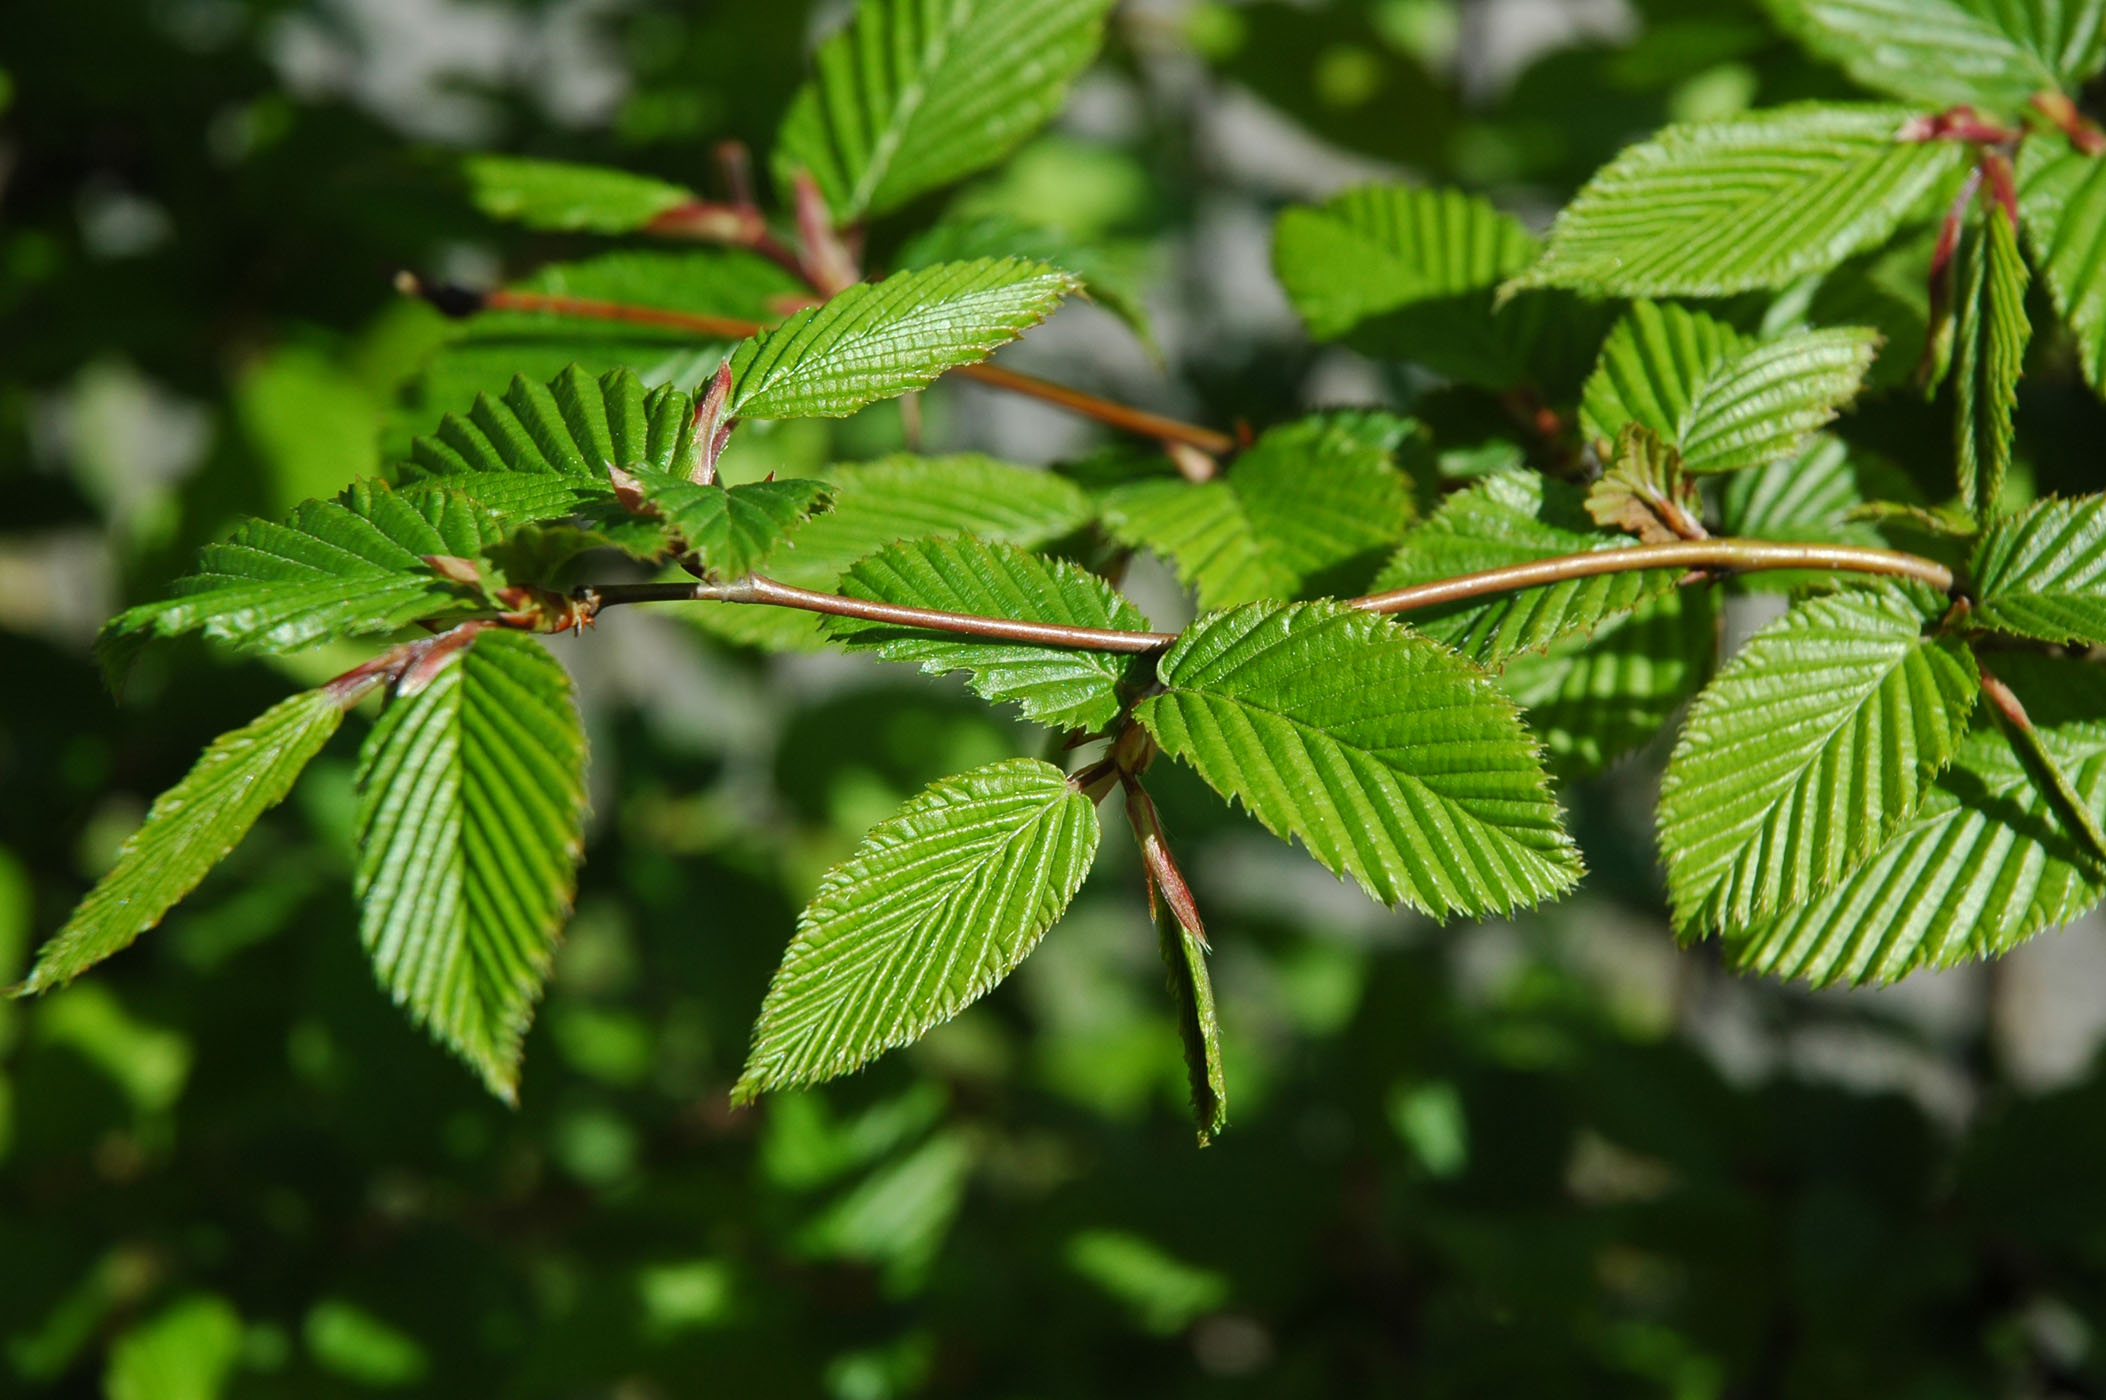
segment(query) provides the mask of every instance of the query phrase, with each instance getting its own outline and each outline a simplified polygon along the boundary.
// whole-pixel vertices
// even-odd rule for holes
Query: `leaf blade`
[[[1975,619],[1987,626],[2050,642],[2106,644],[2106,498],[2094,495],[2070,500],[2046,498],[2010,516],[1992,521],[1978,542],[1969,568],[1976,586]]]
[[[531,229],[619,234],[644,228],[660,215],[695,200],[694,192],[669,182],[609,167],[479,153],[462,162],[474,205],[491,218],[518,222]]]
[[[1962,504],[1979,518],[1987,517],[1996,506],[2012,457],[2017,390],[2031,329],[2023,305],[2030,276],[2020,255],[2012,222],[1999,210],[1992,210],[1963,253],[1953,374],[1956,391],[1955,443]]]

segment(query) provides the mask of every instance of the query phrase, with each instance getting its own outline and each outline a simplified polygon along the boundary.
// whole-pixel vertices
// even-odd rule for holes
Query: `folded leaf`
[[[1920,968],[1946,966],[2003,953],[2043,930],[2069,923],[2106,898],[2106,868],[2091,858],[2056,810],[2054,799],[2000,726],[1971,732],[1916,813],[1846,880],[1810,904],[1787,910],[1729,940],[1729,954],[1739,967],[1817,984],[1889,982]],[[2106,818],[2106,695],[2093,664],[2079,660],[2006,655],[1997,659],[1998,674],[2020,695],[2041,739],[2094,819]]]
[[[585,741],[564,669],[539,642],[518,633],[494,632],[456,653],[416,693],[396,695],[367,739],[359,764],[356,891],[361,902],[361,938],[381,983],[415,1020],[474,1067],[492,1093],[515,1102],[522,1041],[550,967],[561,921],[569,909],[582,842]]]
[[[631,473],[644,501],[659,513],[711,573],[723,578],[738,578],[754,572],[773,550],[785,546],[812,516],[825,508],[831,490],[824,482],[798,479],[770,480],[727,487],[717,483],[701,484],[662,472],[645,470]]]
[[[675,184],[621,170],[591,165],[484,154],[469,157],[462,163],[475,205],[489,217],[516,221],[535,229],[619,234],[643,228],[659,215],[696,199],[692,192]]]
[[[871,403],[922,388],[946,370],[979,361],[1044,318],[1079,284],[1073,275],[1036,262],[984,259],[899,272],[879,283],[860,283],[741,344],[731,360],[733,382],[728,417],[766,419],[846,416]]]
[[[107,623],[99,642],[107,663],[117,670],[143,639],[196,632],[252,652],[287,652],[334,638],[394,631],[415,621],[457,615],[487,606],[476,591],[450,580],[425,562],[425,556],[475,557],[502,532],[498,518],[458,492],[441,488],[399,493],[380,481],[357,482],[336,500],[305,502],[283,523],[254,520],[242,524],[227,541],[203,548],[196,571],[175,581],[168,599],[132,607]]]
[[[1566,779],[1602,772],[1622,756],[1655,738],[1710,675],[1719,640],[1718,590],[1709,588],[1671,590],[1603,623],[1591,635],[1560,640],[1541,655],[1525,654],[1510,658],[1498,676],[1499,686],[1521,706],[1530,729],[1542,738],[1553,774]]]
[[[258,818],[284,797],[301,771],[334,733],[343,716],[342,704],[324,690],[311,690],[282,701],[254,721],[215,740],[183,779],[155,800],[140,828],[122,844],[115,864],[82,901],[63,928],[46,944],[18,994],[44,991],[64,983],[123,948],[155,924],[240,842]]]
[[[1676,442],[1697,392],[1716,370],[1747,350],[1750,340],[1725,322],[1675,303],[1635,302],[1605,338],[1597,366],[1584,387],[1581,409],[1582,428],[1591,441],[1613,443],[1627,423],[1637,422],[1671,444]]]
[[[1883,586],[1810,599],[1755,634],[1696,702],[1662,781],[1657,825],[1677,924],[1684,928],[1742,929],[1776,910],[1811,899],[1850,875],[1913,813],[1960,742],[1979,693],[1977,669],[1967,648],[1957,640],[1925,636],[1925,614],[1900,588]]]
[[[2029,275],[2018,250],[2015,231],[2008,217],[1993,209],[1967,240],[1962,256],[1953,374],[1956,393],[1955,442],[1962,503],[1980,519],[1993,511],[2008,471],[2013,449],[2017,386],[2031,329],[2023,306]]]
[[[1970,567],[1976,590],[1974,620],[1982,625],[2047,641],[2091,645],[2106,644],[2106,497],[2094,495],[2071,500],[2045,498],[2010,516],[1992,521],[1979,540]]]
[[[2106,395],[2106,160],[2076,151],[2060,133],[2045,131],[2029,135],[2020,150],[2018,170],[2021,223],[2028,247],[2059,312],[2073,333],[2084,375],[2096,391]]]
[[[1889,106],[1798,104],[1719,121],[1672,126],[1628,149],[1595,175],[1557,218],[1541,258],[1506,285],[1511,289],[1551,286],[1613,296],[1714,296],[1770,287],[1828,268],[1884,238],[1967,158],[1959,143],[1900,141],[1910,109]]]
[[[1579,488],[1526,472],[1501,472],[1449,497],[1431,518],[1408,533],[1373,585],[1380,592],[1555,557],[1632,547],[1632,537],[1594,528]],[[1608,573],[1410,612],[1405,618],[1418,630],[1452,646],[1483,665],[1497,667],[1519,652],[1543,650],[1561,639],[1589,632],[1602,623],[1676,587],[1685,570],[1657,569]]]
[[[937,782],[867,834],[853,856],[827,873],[806,909],[765,998],[747,1065],[732,1095],[742,1103],[767,1090],[815,1083],[854,1070],[888,1049],[907,1044],[977,1000],[1013,970],[1063,912],[1089,870],[1100,836],[1095,808],[1056,767],[1037,759],[1011,759]]]
[[[2074,90],[2098,68],[2102,54],[2102,6],[2093,0],[1827,0],[1766,0],[1766,6],[1782,25],[1817,55],[1835,62],[1863,85],[1902,100],[1940,106],[1975,104],[2017,115],[2036,92]]]
[[[814,59],[816,74],[793,98],[778,137],[773,164],[786,192],[800,169],[812,173],[838,227],[899,207],[918,195],[1001,160],[1057,112],[1073,79],[1096,55],[1111,0],[862,0],[847,28],[821,45]]]
[[[1145,480],[1107,491],[1100,502],[1106,527],[1119,542],[1165,557],[1206,608],[1297,595],[1355,582],[1374,557],[1396,541],[1414,514],[1410,485],[1397,469],[1393,453],[1402,436],[1416,425],[1384,415],[1346,414],[1317,416],[1271,429],[1236,459],[1224,477],[1196,485],[1177,480]]]
[[[1258,604],[1208,614],[1193,624],[1157,667],[1164,693],[1143,701],[1135,713],[1167,752],[1191,765],[1215,790],[1240,801],[1281,839],[1296,837],[1333,872],[1351,875],[1379,901],[1407,903],[1437,917],[1510,910],[1568,888],[1580,875],[1579,858],[1563,829],[1533,742],[1512,705],[1478,669],[1445,648],[1379,617],[1333,603]]]
[[[1218,1015],[1203,942],[1180,924],[1166,901],[1157,900],[1154,912],[1159,941],[1178,1024],[1199,1145],[1208,1146],[1227,1125],[1227,1092]]]
[[[1109,584],[1071,563],[1040,558],[1016,547],[967,538],[918,540],[891,545],[853,566],[837,588],[846,596],[941,610],[1089,628],[1148,631],[1147,619]],[[1070,647],[1040,646],[915,630],[850,618],[828,618],[827,631],[854,649],[875,650],[887,660],[918,663],[928,675],[963,669],[973,690],[987,700],[1017,702],[1024,717],[1060,729],[1097,730],[1115,718],[1135,658]]]

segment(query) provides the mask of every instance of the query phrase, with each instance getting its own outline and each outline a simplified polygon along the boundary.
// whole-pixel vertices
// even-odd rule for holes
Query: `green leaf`
[[[175,1302],[147,1321],[131,1328],[112,1346],[103,1385],[107,1400],[221,1400],[241,1363],[244,1338],[242,1319],[233,1305],[218,1296],[194,1294]]]
[[[1160,947],[1180,1033],[1199,1145],[1208,1146],[1227,1125],[1227,1091],[1217,1010],[1203,941],[1179,922],[1166,901],[1156,899],[1154,912]]]
[[[685,477],[693,466],[692,399],[672,387],[647,388],[635,374],[619,369],[595,378],[573,365],[544,385],[516,375],[501,398],[479,396],[466,414],[447,414],[435,434],[415,440],[404,474],[409,481],[439,479],[479,491],[507,474],[565,478],[595,498],[610,497],[609,468],[646,468]]]
[[[847,28],[821,45],[815,57],[816,76],[796,93],[779,134],[773,163],[785,192],[799,169],[811,172],[839,227],[897,208],[918,195],[1000,161],[1058,111],[1070,83],[1096,55],[1111,0],[862,0]]]
[[[1812,898],[1848,876],[1912,815],[1963,736],[1979,691],[1976,667],[1966,646],[1952,639],[1924,636],[1925,614],[1901,588],[1889,586],[1811,598],[1753,636],[1696,703],[1663,778],[1657,824],[1676,921],[1682,928],[1744,928],[1769,913]]]
[[[894,259],[900,270],[985,258],[1031,259],[1067,271],[1081,280],[1083,292],[1125,322],[1151,349],[1156,345],[1150,320],[1140,294],[1146,245],[1076,240],[1058,229],[1029,222],[995,211],[942,221],[911,239]]]
[[[1971,732],[1914,816],[1848,878],[1819,899],[1776,916],[1728,941],[1731,960],[1746,969],[1823,984],[1893,981],[1919,968],[1947,966],[2004,952],[2040,931],[2071,922],[2106,896],[2106,868],[2090,859],[2055,809],[2055,801],[2000,726]],[[2106,688],[2099,684],[2097,666],[2081,660],[2011,655],[1998,657],[1998,674],[2020,695],[2041,740],[2094,820],[2106,815]]]
[[[1686,469],[1698,474],[1734,471],[1785,459],[1801,449],[1810,435],[1832,421],[1841,405],[1855,397],[1878,352],[1880,336],[1864,327],[1789,332],[1744,351],[1698,382],[1678,438]]]
[[[1109,584],[1071,563],[1040,558],[1015,547],[966,538],[919,540],[892,545],[860,561],[841,579],[837,590],[847,596],[939,610],[1092,628],[1147,632],[1147,619]],[[1060,729],[1097,730],[1115,718],[1134,658],[1068,647],[1032,645],[916,630],[856,619],[828,618],[827,631],[857,650],[875,650],[887,660],[918,663],[927,675],[963,669],[974,692],[991,701],[1017,702],[1024,717]]]
[[[1427,522],[1409,532],[1375,582],[1375,591],[1381,592],[1554,557],[1628,548],[1635,543],[1629,536],[1597,530],[1584,509],[1584,491],[1530,472],[1500,472],[1449,498]],[[1591,631],[1602,622],[1675,588],[1684,570],[1658,569],[1615,572],[1410,612],[1407,620],[1418,630],[1452,646],[1484,665],[1496,667],[1519,652],[1543,649],[1564,638]]]
[[[657,179],[607,167],[486,154],[467,157],[462,164],[476,208],[492,218],[519,222],[532,229],[617,234],[644,228],[660,215],[697,199],[689,189]]]
[[[1729,324],[1676,303],[1635,302],[1605,338],[1598,364],[1583,389],[1581,427],[1591,441],[1613,443],[1627,423],[1637,422],[1670,443],[1677,441],[1699,388],[1719,369],[1749,348],[1749,340]]]
[[[1901,142],[1910,109],[1888,106],[1799,104],[1715,122],[1675,125],[1626,150],[1596,175],[1556,220],[1541,258],[1506,285],[1510,289],[1551,286],[1608,296],[1716,296],[1783,285],[1882,241],[1968,157],[1957,142]]]
[[[1032,261],[986,259],[899,272],[879,283],[860,283],[741,344],[731,359],[733,383],[727,416],[767,419],[846,416],[873,402],[922,388],[947,369],[977,362],[1043,319],[1078,285],[1073,275]]]
[[[811,516],[825,509],[831,491],[825,482],[799,479],[771,480],[726,487],[716,483],[700,484],[663,472],[645,470],[632,473],[644,500],[661,515],[712,573],[723,578],[740,578],[755,571],[772,551],[786,546]]]
[[[1969,568],[1975,584],[1974,621],[1985,626],[2057,643],[2106,644],[2106,496],[2092,495],[2070,500],[2047,498],[1989,524],[1977,545]]]
[[[1837,64],[1863,85],[1899,99],[1941,107],[1975,103],[2016,115],[2035,93],[2074,90],[2098,68],[2106,38],[2100,25],[2106,7],[2094,0],[1834,0],[1764,0],[1777,22],[1816,54]]]
[[[449,339],[436,350],[391,417],[387,442],[390,455],[402,456],[411,437],[426,430],[437,417],[485,394],[500,399],[517,376],[544,384],[574,364],[593,377],[626,367],[648,387],[703,383],[736,344],[738,336],[712,336],[689,329],[539,311],[487,309],[453,325]],[[511,290],[613,303],[657,311],[726,317],[749,322],[772,322],[809,297],[809,290],[790,271],[745,250],[671,251],[616,251],[581,261],[553,264],[510,286]]]
[[[2000,211],[1991,210],[1982,227],[1972,234],[1963,250],[1953,372],[1956,389],[1956,452],[1962,504],[1979,518],[1988,517],[2000,496],[2012,455],[2017,389],[2030,330],[2023,303],[2030,276],[2018,251],[2014,227]]]
[[[399,492],[379,481],[356,483],[335,501],[306,501],[283,523],[250,519],[227,540],[202,549],[197,570],[175,581],[168,599],[132,607],[108,622],[98,643],[114,672],[145,639],[197,632],[247,651],[287,652],[333,638],[394,631],[412,622],[469,612],[486,606],[478,594],[441,576],[423,561],[429,554],[473,558],[502,532],[496,516],[450,488]]]
[[[789,547],[771,551],[759,570],[778,581],[823,591],[831,591],[851,564],[896,541],[960,535],[1032,549],[1043,548],[1086,527],[1093,515],[1089,499],[1072,483],[1048,472],[1006,464],[974,453],[939,457],[898,456],[826,469],[835,496],[832,509],[806,524]],[[816,616],[779,609],[718,604],[682,608],[682,613],[725,639],[778,648],[818,649],[825,638]]]
[[[2059,312],[2072,331],[2085,377],[2096,391],[2106,395],[2106,160],[2076,151],[2059,132],[2043,131],[2030,134],[2020,149],[2018,172],[2020,213],[2028,247]]]
[[[1202,608],[1329,590],[1362,578],[1376,556],[1398,539],[1415,512],[1409,484],[1394,464],[1396,437],[1385,428],[1403,421],[1375,422],[1363,414],[1320,415],[1270,429],[1237,458],[1223,477],[1197,485],[1175,480],[1146,480],[1108,490],[1099,503],[1106,527],[1119,542],[1156,553],[1174,565],[1182,582],[1196,590]]]
[[[76,908],[64,927],[45,945],[18,994],[40,992],[66,982],[125,947],[152,927],[236,846],[263,813],[283,799],[300,772],[335,732],[344,712],[341,703],[325,690],[312,690],[283,700],[251,723],[215,739],[185,777],[155,800],[141,826],[122,845],[115,863]]]
[[[1792,455],[1859,390],[1881,343],[1877,332],[1857,327],[1793,331],[1753,344],[1723,322],[1679,307],[1639,302],[1611,332],[1582,400],[1583,429],[1596,440],[1612,440],[1629,421],[1649,428],[1680,449],[1686,469],[1699,474],[1732,471],[1766,464]]]
[[[1721,520],[1726,535],[1786,542],[1837,543],[1879,547],[1888,543],[1878,527],[1860,516],[1873,501],[1919,505],[1922,493],[1904,473],[1854,452],[1841,439],[1817,433],[1802,452],[1729,477],[1721,494]],[[1734,579],[1733,587],[1740,591],[1791,593],[1803,588],[1828,586],[1833,576],[1813,570],[1754,571]]]
[[[1590,636],[1561,640],[1543,654],[1510,657],[1497,680],[1523,709],[1529,726],[1544,741],[1553,774],[1570,779],[1601,772],[1625,754],[1650,741],[1666,727],[1676,711],[1708,677],[1718,644],[1718,591],[1709,587],[1669,591],[1601,624]]]
[[[398,693],[367,739],[359,764],[356,891],[361,902],[361,938],[381,983],[412,1016],[474,1068],[495,1096],[515,1102],[522,1040],[548,973],[561,921],[568,912],[582,840],[585,742],[566,673],[540,642],[514,632],[485,633],[451,655],[412,693]]]
[[[1379,901],[1407,903],[1437,917],[1502,911],[1536,902],[1575,883],[1581,868],[1540,765],[1538,750],[1509,702],[1478,669],[1449,650],[1376,616],[1333,603],[1263,604],[1212,613],[1194,623],[1157,666],[1164,692],[1142,702],[1135,714],[1168,753],[1190,764],[1216,790],[1243,803],[1280,838],[1298,837],[1333,872],[1351,875]]]
[[[1536,253],[1536,241],[1516,219],[1481,199],[1452,189],[1432,190],[1395,185],[1369,185],[1345,191],[1319,206],[1290,208],[1281,214],[1274,233],[1273,269],[1315,340],[1347,340],[1368,354],[1416,361],[1449,378],[1495,388],[1509,387],[1529,377],[1531,346],[1548,309],[1540,297],[1495,309],[1492,293],[1501,282],[1524,269]]]
[[[1100,836],[1095,808],[1057,768],[1040,760],[1019,758],[991,764],[932,785],[867,834],[853,856],[827,873],[806,909],[765,998],[747,1065],[732,1095],[742,1103],[767,1090],[811,1084],[854,1070],[888,1049],[909,1043],[977,1000],[1014,969],[1063,912],[1089,869]]]

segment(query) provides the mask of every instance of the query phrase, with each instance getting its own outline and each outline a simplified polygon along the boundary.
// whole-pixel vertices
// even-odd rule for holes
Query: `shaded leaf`
[[[1963,736],[1979,692],[1976,666],[1963,643],[1926,636],[1923,611],[1898,587],[1846,591],[1802,602],[1753,636],[1696,703],[1662,781],[1657,827],[1676,919],[1680,927],[1737,929],[1834,886],[1864,862],[1915,810]]]
[[[413,693],[397,694],[367,739],[358,767],[357,874],[362,941],[382,985],[411,1016],[475,1069],[491,1092],[507,1102],[515,1101],[523,1038],[550,968],[561,921],[569,910],[582,843],[585,741],[564,669],[539,642],[517,633],[494,632],[455,652]]]
[[[2072,331],[2085,377],[2097,392],[2106,393],[2106,160],[2076,152],[2059,132],[2045,131],[2030,134],[2020,149],[2018,168],[2020,212],[2027,245],[2059,312]]]
[[[1788,910],[1728,940],[1732,960],[1743,968],[1820,984],[1892,981],[1920,968],[1943,967],[2005,952],[2041,931],[2073,921],[2106,897],[2106,868],[2091,860],[2058,815],[2052,797],[2000,726],[1971,732],[1915,814],[1846,880],[1810,904]],[[2078,660],[2013,655],[1998,657],[1998,672],[2021,697],[2044,746],[2094,819],[2106,818],[2106,695],[2093,664]]]
[[[1167,752],[1191,765],[1216,790],[1241,802],[1280,838],[1298,837],[1334,873],[1350,874],[1379,901],[1408,903],[1437,917],[1503,910],[1534,903],[1576,882],[1580,866],[1542,772],[1537,748],[1508,700],[1477,669],[1443,647],[1380,618],[1335,603],[1259,604],[1208,614],[1193,624],[1157,666],[1163,693],[1143,701],[1135,713]]]
[[[1073,564],[1037,557],[1021,549],[966,537],[901,542],[861,560],[842,577],[837,590],[847,596],[939,610],[1091,628],[1148,631],[1147,619],[1109,584]],[[1024,717],[1060,729],[1098,730],[1115,718],[1134,658],[1070,647],[1032,645],[916,630],[851,618],[827,618],[826,629],[854,649],[875,650],[887,660],[918,663],[927,675],[963,669],[974,692],[989,700],[1016,702]]]
[[[251,723],[215,739],[185,777],[155,800],[140,828],[125,840],[114,863],[42,951],[19,993],[40,992],[66,982],[125,947],[155,924],[236,846],[263,813],[283,799],[302,770],[334,733],[343,716],[342,704],[325,690],[312,690],[283,700]]]
[[[1593,528],[1580,488],[1527,472],[1501,472],[1449,497],[1429,520],[1409,532],[1373,585],[1380,592],[1548,558],[1631,547],[1633,539]],[[1677,568],[1614,572],[1413,611],[1406,618],[1417,630],[1452,646],[1482,664],[1495,667],[1519,652],[1544,649],[1560,639],[1590,631],[1604,621],[1675,588],[1684,571]]]
[[[1816,54],[1836,63],[1863,85],[1901,99],[1938,106],[1977,104],[2017,114],[2035,93],[2075,88],[2098,68],[2106,38],[2101,22],[2106,8],[2095,0],[1831,0],[1765,0],[1778,22]]]
[[[1396,432],[1409,424],[1379,415],[1341,414],[1317,416],[1270,429],[1219,478],[1198,485],[1177,480],[1145,480],[1108,490],[1099,502],[1106,528],[1119,542],[1156,553],[1174,566],[1181,581],[1195,590],[1203,608],[1273,597],[1293,597],[1352,581],[1352,575],[1398,539],[1415,512],[1409,483],[1395,467]]]
[[[722,578],[738,578],[754,572],[773,550],[785,547],[812,516],[823,510],[831,494],[825,482],[799,479],[771,480],[726,487],[717,483],[699,484],[682,477],[650,470],[631,473],[645,502],[655,509],[710,571]]]
[[[1204,945],[1194,933],[1181,925],[1166,901],[1157,900],[1153,912],[1180,1034],[1199,1145],[1208,1146],[1227,1125],[1227,1093],[1218,1016]]]
[[[1011,759],[935,783],[869,832],[850,859],[828,871],[803,915],[764,1001],[747,1064],[732,1095],[742,1103],[767,1090],[814,1083],[854,1070],[888,1049],[909,1043],[977,1000],[1016,967],[1064,910],[1087,873],[1100,836],[1095,808],[1056,767],[1037,759]]]
[[[773,163],[785,192],[799,169],[811,172],[839,227],[894,209],[920,194],[992,164],[1007,155],[1057,112],[1073,79],[1095,57],[1111,0],[862,0],[847,28],[822,44],[814,57],[815,76],[796,93],[778,136]]]
[[[979,361],[1044,318],[1078,285],[1073,275],[1032,261],[985,259],[902,271],[878,283],[860,283],[743,343],[732,357],[733,386],[726,414],[734,418],[836,417],[925,386],[946,370]]]
[[[476,208],[493,218],[515,221],[534,229],[618,234],[643,228],[660,215],[696,199],[690,190],[655,178],[601,166],[487,154],[468,156],[462,164]]]
[[[1957,143],[1899,141],[1911,110],[1888,106],[1799,104],[1714,122],[1674,125],[1629,148],[1596,174],[1557,218],[1540,259],[1506,285],[1510,288],[1553,286],[1611,296],[1714,296],[1770,287],[1825,269],[1882,240],[1968,157]]]
[[[1719,369],[1747,349],[1751,341],[1728,323],[1678,304],[1638,301],[1618,320],[1605,339],[1597,366],[1584,387],[1581,409],[1582,429],[1592,441],[1613,443],[1627,424],[1636,422],[1670,443],[1677,442],[1699,389]]]

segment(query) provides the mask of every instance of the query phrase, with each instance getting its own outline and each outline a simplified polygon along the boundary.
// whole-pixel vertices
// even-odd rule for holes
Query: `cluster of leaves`
[[[1502,461],[1444,453],[1426,423],[1380,411],[1327,412],[1268,428],[1228,463],[1113,451],[1046,475],[967,456],[847,464],[814,479],[723,482],[719,457],[739,421],[846,416],[980,361],[1084,288],[1121,300],[1053,230],[939,221],[878,281],[860,277],[864,225],[1000,158],[1050,115],[1102,36],[1105,0],[864,0],[789,108],[773,163],[800,236],[786,243],[760,208],[613,171],[484,157],[469,166],[480,207],[542,228],[707,239],[736,246],[681,254],[619,252],[548,269],[464,322],[427,377],[473,403],[409,446],[398,470],[215,544],[169,597],[122,613],[104,635],[114,672],[149,639],[195,632],[251,653],[426,629],[218,741],[148,819],[39,960],[25,989],[62,984],[148,929],[233,846],[365,695],[386,693],[357,765],[360,929],[381,984],[506,1098],[516,1093],[520,1045],[574,889],[586,749],[564,671],[531,635],[582,626],[622,585],[565,586],[613,557],[686,576],[707,628],[759,646],[838,645],[948,673],[1088,751],[1071,772],[1037,757],[991,763],[929,785],[819,882],[762,1008],[738,1098],[849,1072],[954,1014],[1013,971],[1069,906],[1099,846],[1098,800],[1119,787],[1144,854],[1205,1139],[1228,1111],[1203,925],[1143,783],[1160,753],[1378,899],[1444,917],[1513,911],[1566,891],[1582,873],[1551,780],[1600,768],[1661,730],[1693,695],[1659,798],[1659,838],[1678,924],[1722,936],[1740,965],[1817,980],[1882,978],[2001,950],[2106,898],[2106,710],[2092,648],[2106,644],[2106,497],[2029,501],[2009,490],[2030,256],[2100,381],[2098,140],[2064,94],[2099,66],[2097,24],[2056,7],[1778,3],[1795,30],[1901,105],[1807,105],[1665,130],[1602,169],[1542,238],[1461,191],[1371,186],[1280,217],[1275,265],[1313,337],[1416,363],[1519,414],[1528,433]],[[1950,382],[1955,423],[1950,501],[1896,491],[1833,423],[1914,335],[1926,385]],[[1712,678],[1719,588],[1729,574],[1792,568],[1789,606]],[[1203,612],[1175,637],[1157,635],[1111,581],[1134,550],[1168,561]],[[1856,324],[1874,262],[1931,228],[1919,322]],[[748,336],[698,334],[696,321],[775,323]],[[803,612],[748,625],[755,602]]]

